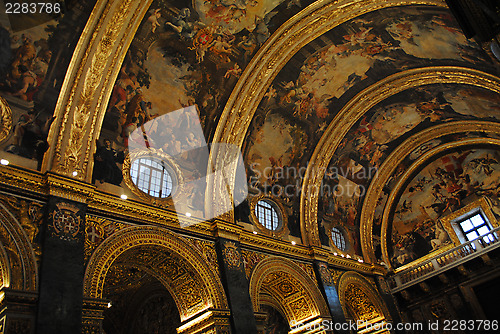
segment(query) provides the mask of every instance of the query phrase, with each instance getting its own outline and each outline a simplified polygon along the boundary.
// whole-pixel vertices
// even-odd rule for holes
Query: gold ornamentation
[[[183,261],[199,275],[200,279],[197,286],[189,285],[183,288],[188,290],[201,289],[206,292],[208,300],[205,305],[206,308],[213,307],[219,309],[227,309],[227,302],[222,285],[219,279],[210,268],[203,256],[193,249],[192,245],[175,234],[165,229],[159,227],[145,226],[139,227],[130,227],[116,233],[111,236],[102,243],[95,251],[90,260],[86,270],[84,282],[84,295],[93,298],[101,298],[107,271],[118,257],[125,252],[141,247],[153,246],[159,249],[165,249],[169,254],[174,254]],[[193,314],[184,314],[182,321],[194,315]],[[144,262],[149,263],[144,258]]]
[[[51,214],[52,226],[54,230],[54,235],[60,238],[61,240],[72,241],[76,240],[76,236],[80,230],[81,222],[82,224],[81,218],[77,214],[79,210],[78,208],[68,203],[61,202],[56,204],[56,208]]]
[[[278,29],[274,33],[259,50],[242,74],[231,95],[222,113],[215,132],[213,142],[227,143],[242,147],[247,130],[258,106],[272,81],[288,61],[303,47],[321,35],[345,22],[367,13],[389,7],[415,5],[446,6],[442,0],[411,0],[363,1],[341,0],[339,1],[316,1],[289,20]],[[235,170],[229,171],[229,175],[216,174],[220,178],[215,180],[215,175],[209,175],[207,179],[207,194],[211,193],[213,197],[206,196],[206,210],[210,210],[210,204],[220,202],[227,192],[224,185],[228,182],[233,185],[235,177]],[[226,165],[226,161],[222,152],[215,150],[210,150],[209,165],[215,170],[222,170]],[[307,205],[315,210],[314,205]],[[307,233],[302,235],[306,239]]]
[[[389,224],[389,208],[391,208],[396,200],[396,196],[401,189],[412,174],[434,156],[444,151],[464,146],[487,144],[487,145],[500,147],[500,139],[480,138],[470,139],[462,140],[445,144],[432,149],[420,156],[401,176],[389,195],[384,211],[382,219],[382,235],[386,237]],[[387,237],[381,239],[382,251],[382,256],[385,263],[387,263],[391,269],[387,246]],[[437,251],[446,251],[445,247],[442,248]]]
[[[85,246],[84,250],[85,256],[85,261],[86,263],[96,248],[106,239],[116,232],[122,230],[130,225],[118,222],[113,221],[108,219],[95,217],[90,215],[86,215],[85,238]]]
[[[219,275],[220,277],[218,261],[217,260],[217,256],[214,243],[210,241],[203,240],[191,238],[186,237],[203,256],[210,265],[210,268],[214,270],[218,277]]]
[[[326,304],[317,286],[316,281],[310,278],[308,274],[295,264],[287,259],[275,257],[269,257],[259,262],[251,274],[250,283],[250,295],[255,312],[259,312],[262,298],[267,294],[271,295],[274,300],[278,302],[286,317],[289,322],[293,320],[300,321],[318,316],[325,318],[329,318],[329,312]]]
[[[369,321],[374,319],[387,320],[391,320],[389,312],[381,297],[368,280],[361,275],[355,272],[345,272],[340,278],[338,285],[339,299],[343,309],[346,314],[350,314],[357,320]]]
[[[0,143],[8,137],[11,132],[13,128],[12,110],[10,108],[6,100],[1,97],[0,98]]]
[[[99,0],[95,6],[76,48],[57,103],[55,112],[56,120],[49,133],[48,139],[50,147],[43,165],[42,170],[50,170],[70,176],[74,171],[78,172],[77,178],[89,181],[92,171],[88,167],[89,158],[95,148],[96,130],[100,131],[100,124],[96,127],[98,119],[102,124],[106,106],[101,102],[110,96],[112,85],[118,74],[120,65],[125,56],[124,47],[130,45],[136,31],[152,0],[136,2],[129,0],[121,1],[115,0],[111,1]]]
[[[500,93],[500,79],[496,77],[483,72],[466,68],[454,67],[429,67],[409,70],[392,75],[365,89],[348,102],[334,118],[322,136],[310,160],[302,185],[301,210],[301,230],[303,237],[308,239],[309,244],[320,245],[319,234],[317,223],[317,210],[319,191],[324,175],[317,172],[326,170],[328,165],[341,141],[358,120],[375,105],[391,96],[411,88],[437,83],[467,84],[488,89],[494,92]],[[372,224],[362,218],[361,224]],[[368,257],[364,254],[366,260],[374,261],[373,257]],[[362,233],[362,238],[367,236]]]
[[[244,250],[242,250],[243,263],[244,263],[246,277],[249,279],[253,270],[258,263],[263,260],[269,257],[269,255],[252,251]]]
[[[381,166],[372,181],[367,191],[361,215],[361,233],[360,233],[364,259],[373,262],[375,261],[375,256],[373,252],[372,236],[374,213],[378,199],[381,195],[383,188],[394,171],[407,154],[411,152],[423,144],[433,139],[450,134],[454,134],[470,132],[482,132],[492,134],[500,134],[500,127],[498,124],[489,122],[477,122],[457,121],[435,126],[422,131],[406,140],[393,151],[387,158]],[[382,242],[387,239],[387,230],[382,225]],[[449,148],[447,145],[442,148]],[[388,259],[387,253],[385,258]]]
[[[237,247],[234,242],[228,242],[224,244],[224,248],[223,252],[224,260],[227,265],[229,269],[238,269],[241,265],[241,255]]]
[[[17,219],[15,213],[19,208],[18,203],[16,198],[8,196],[0,195],[0,261],[3,285],[17,290],[36,291],[38,279],[38,271],[34,251],[31,242],[28,238],[23,228]]]
[[[319,265],[319,270],[322,282],[326,285],[331,286],[334,284],[334,281],[332,276],[326,265],[322,264]]]
[[[279,238],[289,233],[288,226],[288,216],[284,207],[280,199],[270,195],[263,194],[251,197],[249,201],[250,209],[250,218],[254,225],[258,228],[260,232],[275,238]],[[258,219],[256,213],[256,207],[258,202],[266,199],[270,201],[276,210],[280,224],[276,230],[271,230],[262,225]]]
[[[333,269],[329,269],[333,282],[337,287],[337,284],[340,277],[344,272],[345,271],[341,271]]]

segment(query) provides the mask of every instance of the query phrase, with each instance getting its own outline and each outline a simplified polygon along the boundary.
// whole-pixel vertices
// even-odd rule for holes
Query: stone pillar
[[[231,312],[231,325],[234,333],[243,334],[254,334],[258,332],[249,291],[249,284],[245,274],[244,265],[242,259],[239,237],[241,232],[241,228],[235,224],[229,223],[222,220],[216,219],[213,226],[217,236],[216,247],[221,276],[221,280],[225,290]]]
[[[0,291],[0,295],[3,295],[2,300],[0,302],[0,334],[35,334],[36,302],[38,297],[37,293],[17,290],[13,290],[8,288],[2,288]]]
[[[82,328],[83,281],[84,275],[84,239],[86,204],[73,201],[56,196],[51,196],[49,200],[42,228],[42,257],[40,273],[38,313],[37,320],[37,334],[70,333],[80,333]]]

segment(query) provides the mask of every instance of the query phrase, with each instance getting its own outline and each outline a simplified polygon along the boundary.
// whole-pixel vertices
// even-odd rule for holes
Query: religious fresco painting
[[[392,246],[391,263],[395,268],[415,260],[450,243],[450,238],[438,219],[451,213],[470,203],[483,197],[487,198],[495,215],[499,216],[500,212],[498,197],[500,182],[500,152],[496,150],[479,148],[460,151],[447,154],[435,160],[424,168],[409,182],[400,198],[395,210],[392,222]]]
[[[496,122],[500,121],[500,96],[487,94],[486,90],[462,85],[429,85],[409,91],[405,91],[385,100],[370,110],[354,125],[341,142],[331,160],[324,176],[318,210],[318,220],[320,224],[320,230],[327,234],[335,223],[341,223],[354,242],[353,248],[357,254],[361,255],[359,244],[359,216],[361,212],[363,197],[378,169],[390,153],[408,137],[428,127],[456,120],[482,120]],[[406,163],[398,167],[393,178],[388,185],[398,180],[398,175],[406,170],[413,160],[425,152],[447,141],[456,140],[458,135],[451,135],[446,138],[432,140],[410,154]],[[380,225],[385,200],[381,198],[376,209],[374,225]],[[477,96],[472,104],[465,105],[459,98],[466,94],[473,94]],[[323,237],[324,243],[328,245],[328,239]],[[488,114],[484,112],[485,108],[491,111]],[[376,237],[381,235],[377,230]],[[476,135],[485,137],[483,133]],[[469,138],[475,134],[468,134]]]
[[[209,1],[195,0],[191,2],[168,0],[155,0],[146,15],[130,47],[113,90],[103,124],[100,139],[100,147],[108,147],[107,151],[109,169],[121,169],[123,152],[127,153],[127,138],[135,129],[139,128],[152,119],[183,108],[196,105],[199,121],[204,131],[205,140],[209,142],[215,130],[217,121],[232,90],[244,70],[257,50],[282,23],[288,17],[309,3],[308,1],[258,0],[249,0],[227,1],[221,0]],[[119,177],[109,178],[98,176],[97,180],[118,185],[122,182]]]
[[[280,72],[269,88],[259,106],[247,138],[250,142],[243,150],[248,162],[247,165],[258,163],[260,172],[274,168],[278,165],[285,167],[305,166],[312,153],[311,147],[315,146],[336,114],[346,102],[364,88],[398,71],[418,67],[436,65],[457,65],[480,68],[486,71],[494,71],[492,63],[484,52],[476,44],[465,39],[453,18],[444,10],[421,7],[409,7],[402,9],[385,9],[370,13],[340,25],[308,44],[294,56]],[[296,125],[295,133],[302,133],[301,137],[307,136],[307,142],[302,140],[288,141],[284,146],[284,151],[305,153],[295,155],[276,153],[272,146],[261,145],[268,137],[278,141],[284,141],[282,122]],[[399,125],[407,122],[407,117],[397,116],[395,120],[371,120],[382,128],[374,134],[379,142],[390,141],[394,133],[387,133],[387,128],[392,128],[391,132],[406,131],[404,127],[396,130]],[[409,107],[408,113],[414,117],[411,121],[418,124],[423,115]],[[263,180],[259,178],[260,190],[264,190]],[[256,182],[249,173],[249,185]],[[374,160],[379,159],[380,152],[375,152]],[[355,145],[364,147],[362,139]],[[383,145],[379,145],[380,150],[384,149]],[[266,133],[262,134],[265,126]]]
[[[53,109],[59,93],[58,89],[63,80],[59,75],[64,75],[73,51],[71,45],[75,42],[75,31],[82,29],[85,22],[85,17],[79,17],[80,20],[71,20],[73,13],[65,14],[76,6],[80,15],[91,1],[81,1],[76,5],[74,1],[67,1],[61,5],[61,11],[53,9],[53,14],[0,14],[0,95],[9,106],[12,111],[13,128],[10,134],[0,145],[0,149],[7,157],[12,154],[26,159],[21,159],[10,156],[10,160],[29,168],[40,169],[43,155],[48,147],[46,140],[50,126],[53,120]]]

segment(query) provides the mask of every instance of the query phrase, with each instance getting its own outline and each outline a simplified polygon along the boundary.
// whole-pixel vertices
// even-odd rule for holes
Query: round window
[[[166,198],[171,195],[173,188],[173,180],[167,168],[167,164],[160,160],[149,157],[136,158],[131,164],[130,169],[130,175],[133,183],[144,193],[157,198]]]
[[[276,231],[280,226],[281,222],[280,217],[276,208],[274,204],[267,200],[261,200],[256,203],[255,209],[255,213],[258,220],[260,224],[269,230]]]
[[[347,245],[344,234],[337,228],[335,227],[333,227],[331,232],[332,240],[334,244],[339,250],[344,251],[347,249]]]

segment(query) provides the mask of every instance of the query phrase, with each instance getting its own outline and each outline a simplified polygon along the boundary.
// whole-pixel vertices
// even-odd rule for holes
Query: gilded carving
[[[390,315],[387,308],[379,294],[369,281],[361,275],[355,272],[346,272],[341,276],[338,284],[339,298],[340,302],[345,313],[349,313],[357,320],[369,321],[375,319],[382,319],[391,320]]]
[[[79,232],[82,225],[82,220],[80,216],[77,216],[79,209],[71,204],[61,202],[56,204],[56,209],[51,213],[51,217],[53,230],[53,234],[63,240],[69,241],[76,240]]]
[[[223,252],[224,260],[227,265],[229,269],[239,269],[241,265],[241,255],[239,251],[238,252],[238,247],[232,242],[228,242],[224,244],[224,248]]]
[[[13,125],[12,112],[7,102],[1,96],[0,98],[0,142],[1,142],[7,138],[11,132],[13,128]]]
[[[95,298],[101,298],[106,277],[106,273],[117,257],[128,251],[132,251],[138,247],[152,246],[160,250],[164,249],[165,254],[173,254],[177,259],[182,259],[185,263],[184,267],[192,269],[200,279],[196,286],[189,283],[185,286],[181,282],[189,282],[193,277],[182,273],[179,268],[173,271],[169,269],[170,273],[167,277],[175,276],[180,281],[175,285],[187,289],[200,289],[206,292],[207,298],[203,307],[212,307],[222,309],[227,308],[227,302],[222,285],[219,279],[209,267],[205,259],[198,251],[194,250],[192,245],[175,234],[163,228],[147,226],[128,227],[110,236],[93,253],[86,270],[84,284],[84,295]],[[172,255],[168,255],[164,260],[164,265],[167,269],[168,258],[173,261]],[[183,320],[195,314],[184,314]],[[151,267],[152,275],[158,268]],[[153,259],[146,263],[155,263]],[[147,258],[140,257],[146,262]],[[166,286],[170,285],[165,281]]]
[[[245,271],[245,272],[247,279],[249,279],[253,270],[258,263],[263,260],[269,257],[269,255],[261,253],[251,251],[247,250],[242,250],[242,255]]]
[[[311,279],[307,273],[291,261],[282,258],[274,257],[269,257],[259,262],[252,272],[250,280],[250,296],[254,307],[254,311],[259,312],[261,301],[266,298],[266,294],[271,296],[279,305],[285,314],[288,321],[296,320],[298,321],[317,316],[329,318],[329,315],[326,304],[318,288],[315,280]]]
[[[2,264],[4,274],[2,279],[4,284],[14,289],[32,291],[36,290],[36,284],[38,280],[38,269],[35,257],[35,251],[29,238],[25,230],[19,221],[19,212],[23,212],[21,209],[20,201],[14,197],[8,196],[0,195],[0,241]],[[32,229],[32,224],[25,220],[24,223],[29,225],[29,229]]]

